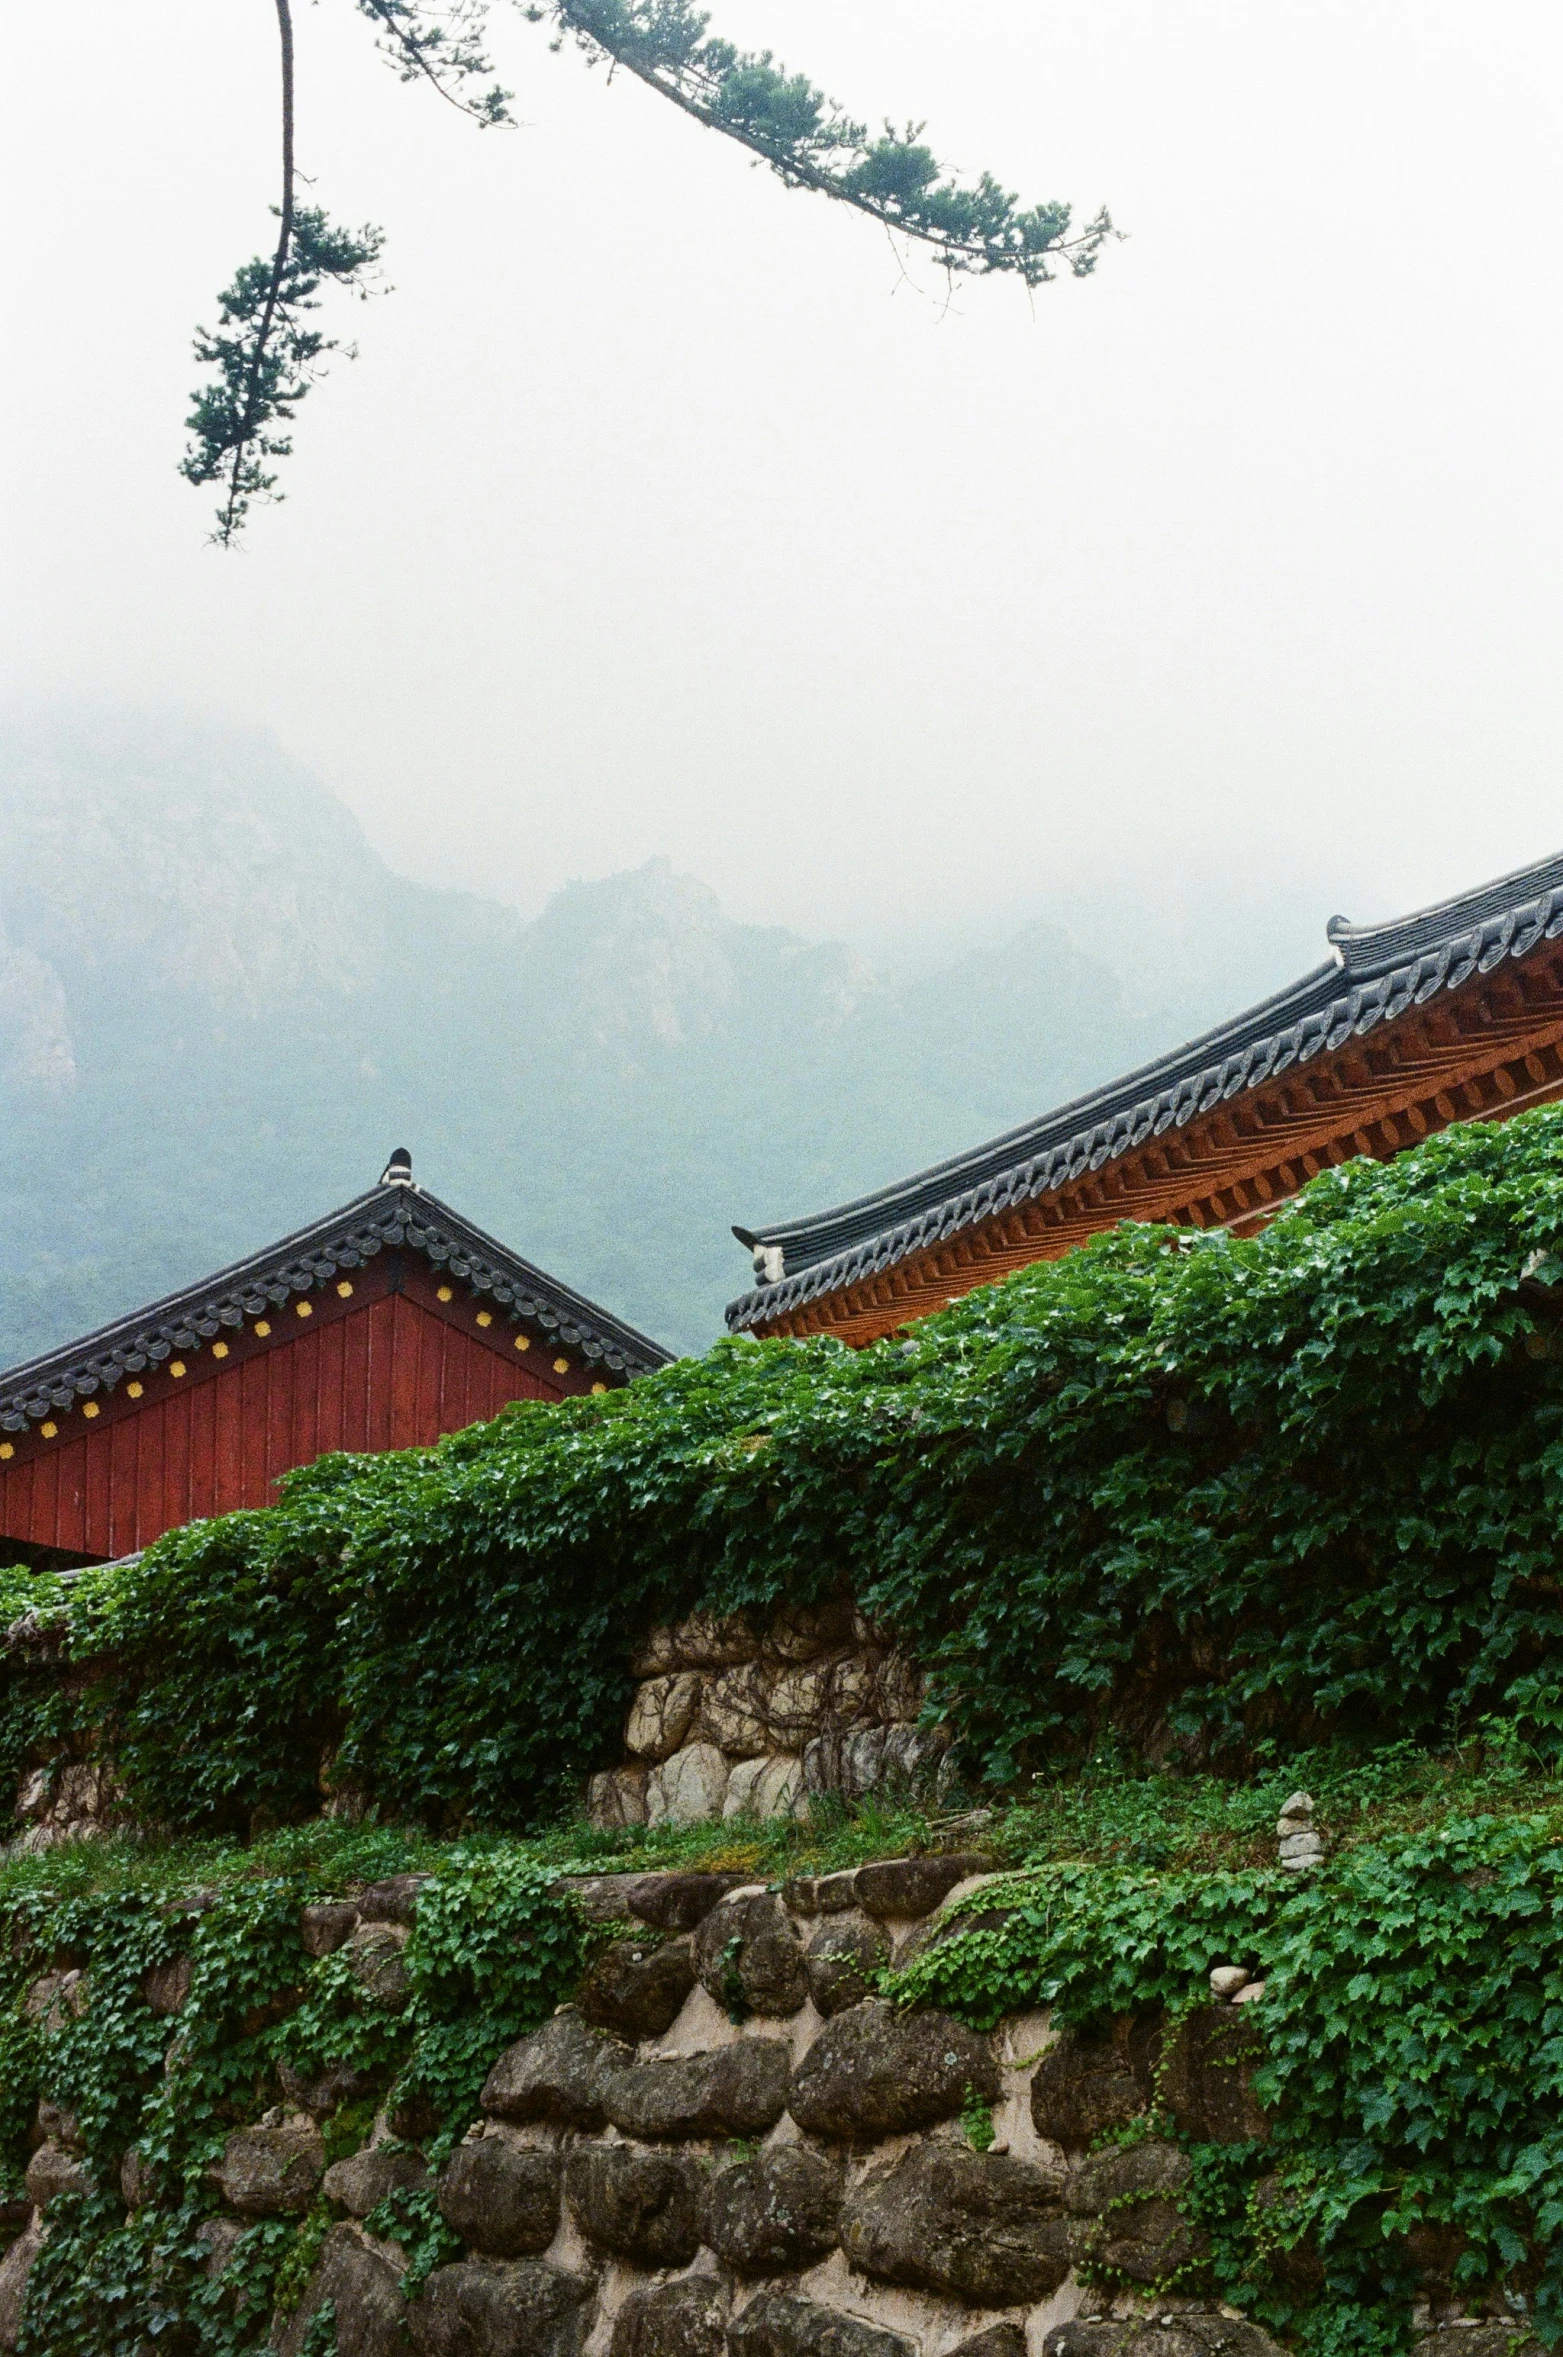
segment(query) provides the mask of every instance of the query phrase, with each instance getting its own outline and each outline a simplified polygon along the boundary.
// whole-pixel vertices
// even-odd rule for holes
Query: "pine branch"
[[[1090,274],[1106,240],[1118,235],[1105,208],[1071,237],[1072,208],[1056,201],[1025,209],[986,172],[970,187],[947,175],[922,138],[922,124],[890,125],[876,138],[805,78],[777,67],[771,52],[744,53],[707,33],[708,17],[684,0],[516,0],[528,20],[556,24],[556,47],[569,37],[595,62],[621,66],[696,120],[752,151],[789,186],[811,189],[875,218],[896,233],[930,247],[948,271],[1015,273],[1031,287],[1051,281],[1062,262],[1076,278]]]
[[[695,120],[746,148],[789,186],[821,194],[930,249],[947,272],[1012,273],[1034,288],[1067,271],[1086,277],[1115,230],[1105,209],[1076,231],[1067,203],[1023,206],[987,172],[969,185],[946,173],[915,123],[874,136],[804,77],[778,68],[770,52],[745,53],[708,33],[708,17],[686,0],[513,0],[526,19],[555,26],[555,49],[572,40],[592,62],[623,68]],[[366,297],[383,242],[379,229],[342,230],[296,200],[293,27],[290,0],[274,0],[281,50],[282,186],[275,251],[246,263],[221,295],[217,329],[197,331],[195,356],[214,376],[194,393],[181,472],[191,483],[223,485],[214,541],[233,547],[255,500],[280,497],[270,463],[292,452],[286,427],[338,343],[310,323],[326,281]],[[377,45],[403,81],[422,81],[482,127],[510,122],[509,93],[497,82],[484,42],[490,0],[353,0],[378,31]]]
[[[221,297],[217,331],[197,330],[196,359],[216,371],[216,381],[197,390],[187,425],[193,437],[179,471],[196,486],[221,481],[225,487],[213,540],[232,548],[255,499],[274,496],[276,479],[264,462],[290,454],[292,437],[276,432],[277,424],[290,421],[319,372],[321,359],[340,345],[306,323],[324,279],[367,292],[366,279],[381,250],[381,233],[367,225],[357,233],[336,230],[319,209],[297,207],[294,137],[294,53],[290,0],[275,0],[281,51],[282,182],[278,240],[271,259],[257,258],[244,265]]]

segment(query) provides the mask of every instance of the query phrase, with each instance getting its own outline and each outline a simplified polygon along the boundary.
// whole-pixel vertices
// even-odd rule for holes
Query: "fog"
[[[522,127],[483,134],[383,69],[349,0],[300,10],[301,162],[334,215],[382,223],[394,293],[330,319],[361,346],[303,406],[285,492],[231,558],[206,545],[210,500],[176,479],[193,331],[238,261],[265,243],[274,188],[274,25],[268,0],[62,0],[0,21],[0,149],[8,196],[1,694],[147,702],[266,725],[349,803],[394,866],[537,909],[555,888],[667,853],[735,911],[907,960],[1050,907],[1095,916],[1131,957],[1136,938],[1245,928],[1275,981],[1318,954],[1323,916],[1388,914],[1558,846],[1560,267],[1554,225],[1563,24],[1542,6],[1119,0],[1072,14],[1007,0],[723,0],[720,28],[804,68],[862,115],[924,118],[942,155],[1036,197],[1109,204],[1127,235],[1087,284],[945,283],[846,210],[793,193],[622,76],[614,85],[509,16],[495,30]]]

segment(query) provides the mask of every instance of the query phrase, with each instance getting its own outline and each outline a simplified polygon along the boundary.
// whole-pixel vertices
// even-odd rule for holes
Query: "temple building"
[[[1294,984],[1166,1056],[989,1143],[831,1211],[733,1233],[752,1251],[756,1284],[726,1311],[730,1328],[765,1335],[829,1334],[864,1345],[1029,1262],[1054,1257],[1124,1219],[1249,1232],[1323,1168],[1363,1155],[1383,1160],[1460,1119],[1501,1117],[1563,1095],[1563,857],[1556,857],[1396,922],[1360,928],[1339,917],[1328,924],[1329,959]]]
[[[428,1444],[519,1399],[554,1401],[608,1390],[669,1361],[669,1352],[499,1244],[414,1183],[409,1158],[399,1150],[372,1192],[242,1262],[64,1347],[0,1375],[0,1558],[68,1565],[119,1558],[187,1520],[269,1503],[276,1476],[332,1450],[376,1451]]]

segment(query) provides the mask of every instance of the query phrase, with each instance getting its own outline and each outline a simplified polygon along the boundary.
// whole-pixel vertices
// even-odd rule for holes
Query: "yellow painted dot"
[[[492,1325],[492,1314],[485,1310],[477,1313],[476,1322],[479,1327],[486,1328]]]
[[[226,1358],[229,1353],[229,1346],[225,1341],[219,1340],[212,1345],[212,1356],[219,1360]]]
[[[514,1346],[517,1351],[523,1352],[531,1348],[531,1338],[524,1334],[518,1334],[514,1340]]]
[[[340,1280],[336,1286],[336,1291],[339,1298],[346,1299],[352,1297],[354,1290],[353,1284],[346,1280]]]
[[[14,1454],[13,1444],[9,1442],[0,1442],[0,1460],[9,1460]]]
[[[605,1395],[608,1387],[602,1381],[597,1381],[592,1384],[591,1389],[592,1396],[600,1396]]]
[[[254,1331],[257,1336],[263,1338],[269,1336],[272,1328],[266,1319],[260,1319],[255,1322]]]
[[[46,1439],[51,1439],[56,1436],[58,1428],[54,1422],[46,1421],[40,1427],[41,1435]]]
[[[185,1362],[176,1359],[171,1362],[169,1368],[170,1375],[175,1378],[182,1378],[186,1372]]]
[[[127,1386],[127,1396],[133,1399],[138,1399],[143,1396],[144,1386],[138,1381],[131,1381]]]
[[[451,1287],[442,1284],[437,1290],[437,1299],[442,1303],[449,1303],[453,1297],[453,1292]]]
[[[568,1371],[569,1363],[566,1357],[557,1357],[553,1363],[553,1368],[556,1373],[562,1374]]]
[[[312,1314],[313,1304],[305,1300],[301,1300],[295,1303],[295,1314],[301,1318],[309,1318]]]
[[[100,1412],[99,1403],[90,1400],[83,1404],[83,1416],[89,1419],[96,1418]]]

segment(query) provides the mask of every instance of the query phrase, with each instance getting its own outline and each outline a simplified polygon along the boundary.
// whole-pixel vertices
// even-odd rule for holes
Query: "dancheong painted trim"
[[[1056,1192],[1160,1135],[1429,1001],[1563,934],[1563,854],[1381,927],[1355,927],[1337,916],[1326,927],[1332,957],[1301,980],[1166,1056],[991,1142],[870,1195],[812,1217],[734,1232],[769,1279],[729,1305],[726,1322],[734,1331],[770,1324],[816,1300],[877,1274],[1013,1206]]]
[[[363,1197],[254,1256],[88,1336],[0,1375],[0,1432],[16,1433],[179,1352],[195,1351],[227,1329],[317,1290],[344,1269],[358,1268],[388,1248],[411,1250],[508,1312],[513,1322],[577,1349],[587,1361],[629,1378],[670,1362],[670,1352],[517,1256],[411,1181],[409,1174],[389,1176]],[[393,1157],[391,1174],[408,1167]]]

